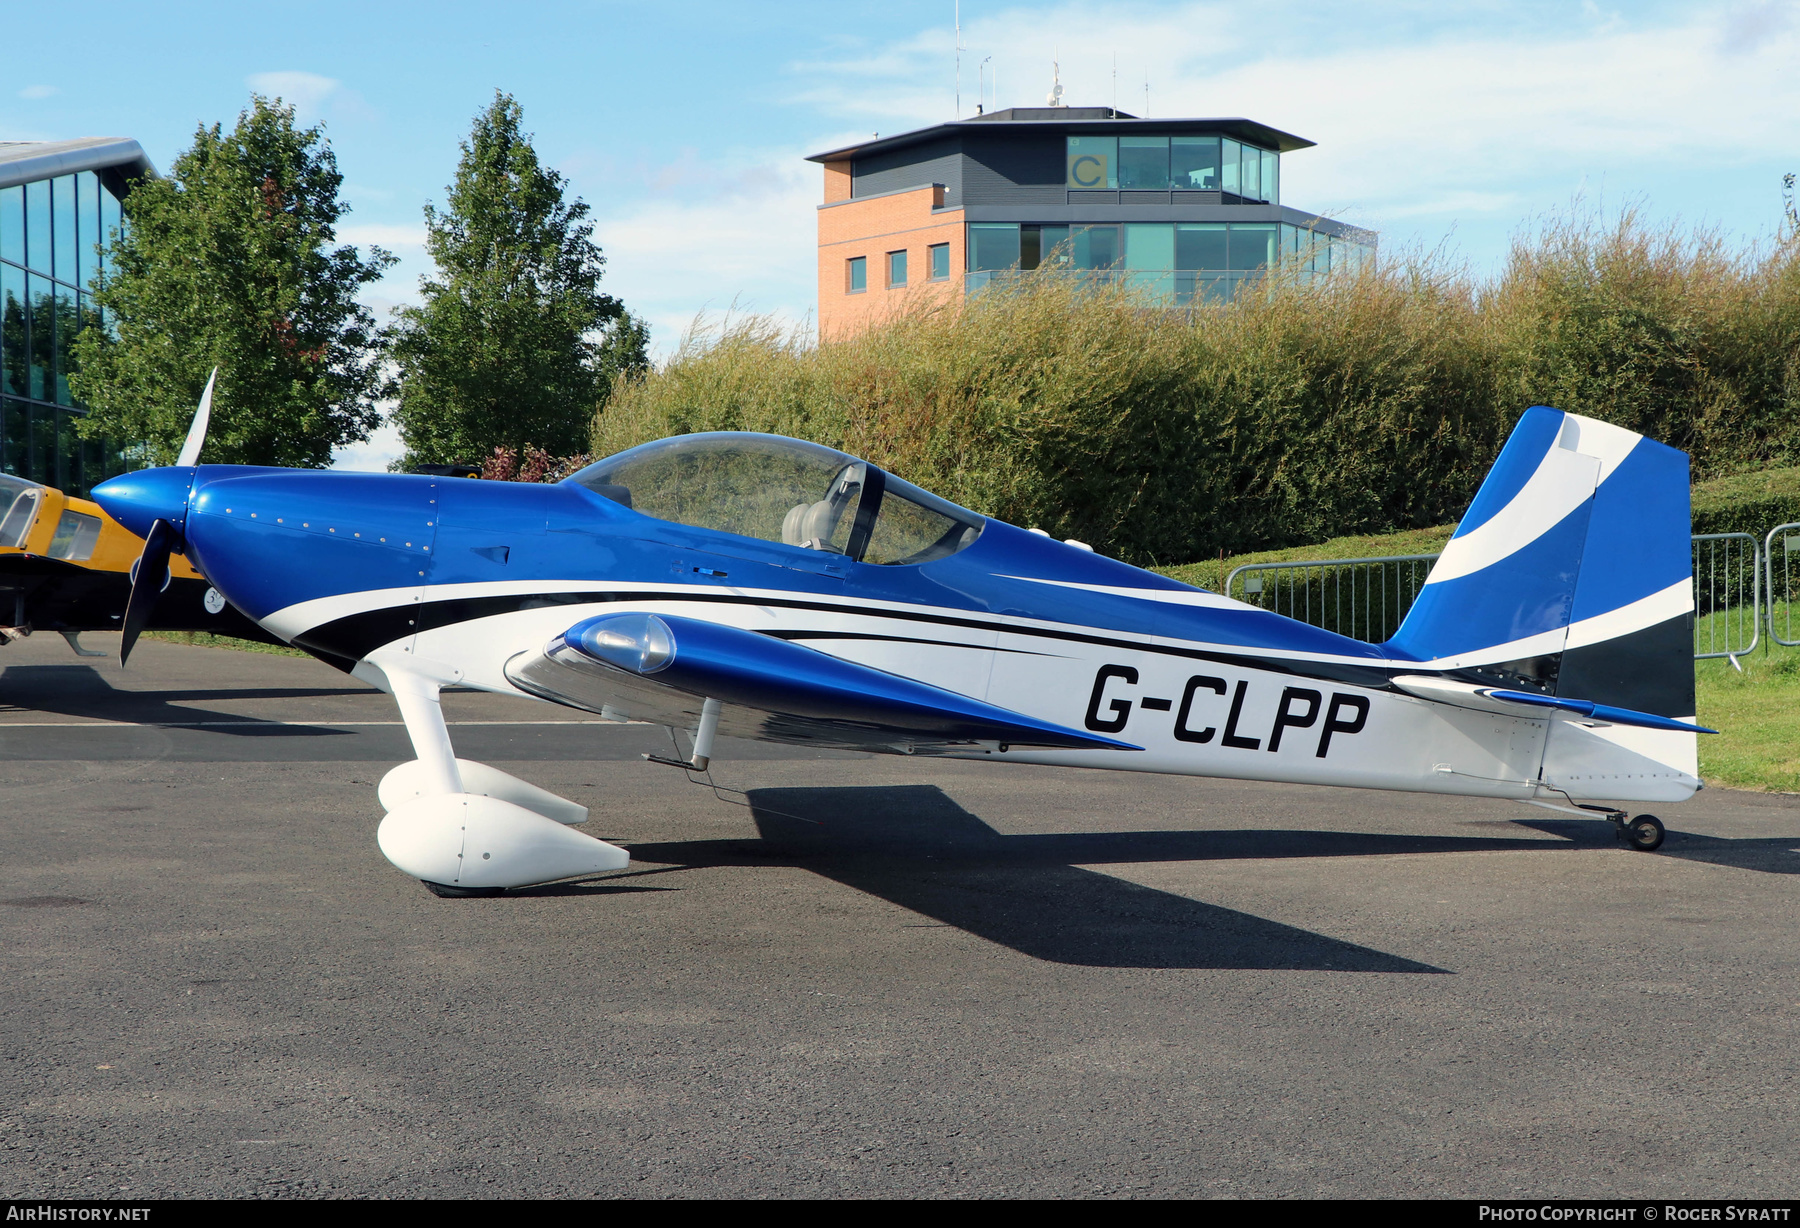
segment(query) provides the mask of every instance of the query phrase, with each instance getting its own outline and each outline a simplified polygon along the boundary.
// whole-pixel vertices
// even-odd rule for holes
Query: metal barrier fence
[[[1244,564],[1230,571],[1223,586],[1224,595],[1364,642],[1381,642],[1393,636],[1422,587],[1438,554]],[[1794,606],[1800,602],[1800,523],[1780,526],[1768,535],[1766,551],[1751,534],[1695,534],[1692,544],[1695,603],[1695,659],[1736,658],[1758,646],[1766,609],[1769,633],[1778,643],[1800,646]]]
[[[1751,651],[1759,643],[1762,619],[1762,572],[1759,543],[1748,533],[1697,534],[1693,538],[1693,571],[1695,606],[1695,659],[1735,658]]]
[[[1774,641],[1785,646],[1800,646],[1800,637],[1795,634],[1794,620],[1795,588],[1794,584],[1795,556],[1800,555],[1800,523],[1790,523],[1777,526],[1767,535],[1764,546],[1766,607],[1769,633]]]
[[[1437,554],[1406,556],[1248,564],[1237,567],[1225,579],[1224,594],[1312,625],[1366,642],[1380,642],[1392,637],[1423,585]]]

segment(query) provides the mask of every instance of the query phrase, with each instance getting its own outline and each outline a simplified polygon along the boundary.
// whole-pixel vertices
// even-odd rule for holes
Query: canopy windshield
[[[43,488],[39,484],[8,474],[0,473],[0,548],[22,548],[34,520]]]
[[[593,464],[568,480],[648,516],[676,523],[847,556],[858,561],[891,565],[916,564],[947,556],[973,542],[983,523],[979,517],[899,480],[855,457],[815,444],[773,435],[721,432],[681,436],[643,445]]]

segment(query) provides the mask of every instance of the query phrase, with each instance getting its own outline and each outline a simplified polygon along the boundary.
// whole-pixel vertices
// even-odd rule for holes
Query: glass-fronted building
[[[1101,279],[1126,281],[1169,306],[1228,302],[1243,283],[1282,265],[1309,277],[1353,267],[1376,252],[1375,233],[1284,205],[1281,198],[1282,158],[1313,143],[1244,118],[1144,120],[1109,108],[1014,108],[813,155],[825,171],[825,201],[819,209],[819,315],[822,334],[857,328],[900,302],[894,296],[935,282],[972,291],[1000,278],[1052,264]],[[907,268],[931,270],[925,278],[906,276]]]
[[[136,140],[90,138],[56,142],[0,142],[0,471],[79,495],[101,480],[132,467],[132,450],[100,439],[81,439],[73,424],[87,412],[69,390],[75,337],[85,327],[105,327],[105,320],[88,297],[93,280],[103,269],[105,243],[125,223],[122,203],[134,178],[155,173]]]

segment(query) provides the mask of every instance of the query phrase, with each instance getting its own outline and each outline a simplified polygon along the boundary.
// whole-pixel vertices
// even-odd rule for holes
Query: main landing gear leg
[[[395,670],[388,675],[394,698],[414,747],[425,793],[457,796],[463,792],[460,766],[453,749],[441,708],[440,688],[437,682]],[[505,888],[494,886],[466,886],[421,879],[422,884],[434,895],[443,898],[485,898],[502,895]]]
[[[508,889],[625,868],[629,863],[627,851],[573,829],[589,818],[587,808],[482,763],[456,758],[440,706],[440,680],[403,668],[387,668],[382,674],[399,708],[418,758],[388,772],[377,791],[386,814],[377,832],[377,844],[391,862],[441,898],[493,897]]]

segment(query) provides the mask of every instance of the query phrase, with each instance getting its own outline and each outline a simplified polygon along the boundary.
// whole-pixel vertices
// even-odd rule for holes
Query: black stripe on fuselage
[[[573,590],[563,592],[501,595],[443,599],[362,612],[321,624],[295,637],[293,644],[322,657],[360,658],[379,647],[418,632],[529,609],[634,601],[667,601],[769,607],[880,618],[931,625],[959,627],[1161,655],[1385,690],[1393,674],[1421,672],[1415,665],[1371,665],[1291,660],[1206,649],[1177,647],[1090,633],[1027,627],[978,618],[851,606],[787,598],[747,597],[717,592]],[[845,634],[845,638],[881,639],[880,635]],[[958,647],[982,648],[986,645],[953,644]]]

